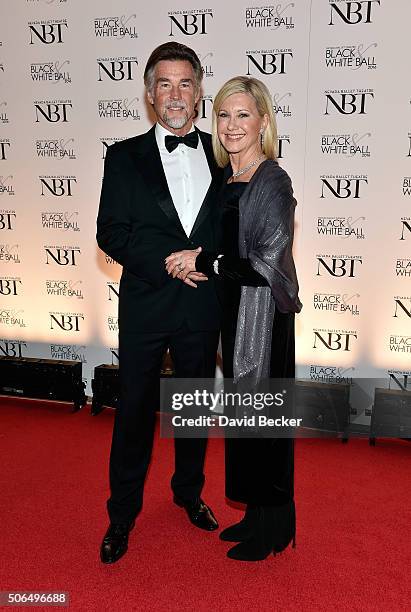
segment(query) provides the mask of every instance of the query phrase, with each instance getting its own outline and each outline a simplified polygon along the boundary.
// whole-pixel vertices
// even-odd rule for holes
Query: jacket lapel
[[[210,137],[208,139],[205,134],[196,128],[202,143],[205,152],[211,175],[211,182],[196,219],[190,235],[191,238],[210,213],[213,203],[215,202],[218,190],[221,180],[221,171],[218,167],[215,161]]]
[[[140,174],[143,166],[143,175],[146,181],[147,185],[151,190],[155,200],[171,222],[179,228],[185,236],[185,233],[170,193],[157,144],[155,136],[155,125],[147,133],[143,145],[138,152],[133,155]]]

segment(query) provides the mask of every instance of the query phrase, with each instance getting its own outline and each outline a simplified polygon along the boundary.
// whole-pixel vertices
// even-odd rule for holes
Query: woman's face
[[[228,96],[223,102],[217,117],[217,131],[220,142],[229,154],[242,154],[242,156],[253,153],[257,155],[261,153],[261,139],[260,132],[266,128],[268,123],[268,115],[261,117],[258,112],[256,104],[253,97],[245,93],[238,93]]]

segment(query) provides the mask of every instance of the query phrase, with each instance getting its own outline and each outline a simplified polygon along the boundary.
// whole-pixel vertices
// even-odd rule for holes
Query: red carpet
[[[376,448],[368,447],[368,440],[352,440],[345,446],[335,440],[298,440],[296,462],[297,548],[259,563],[239,563],[224,557],[229,544],[220,542],[216,533],[209,534],[192,527],[182,510],[172,504],[169,483],[172,470],[173,441],[157,439],[146,489],[144,509],[130,538],[129,553],[114,566],[103,566],[98,559],[99,544],[106,528],[107,469],[113,414],[109,409],[97,417],[91,417],[88,408],[77,414],[69,414],[69,406],[2,398],[0,402],[1,524],[0,590],[66,591],[70,593],[70,610],[223,611],[306,611],[409,610],[411,598],[410,571],[411,527],[411,443],[397,440],[378,440]],[[226,504],[223,495],[223,444],[221,440],[210,440],[204,497],[214,510],[222,527],[237,520],[241,513]]]

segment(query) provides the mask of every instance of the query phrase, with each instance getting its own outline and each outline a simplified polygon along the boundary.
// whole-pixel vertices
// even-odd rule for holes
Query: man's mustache
[[[187,106],[185,102],[184,101],[178,102],[177,101],[175,102],[169,101],[171,102],[166,103],[165,107],[166,109],[173,108],[177,108],[187,110]]]

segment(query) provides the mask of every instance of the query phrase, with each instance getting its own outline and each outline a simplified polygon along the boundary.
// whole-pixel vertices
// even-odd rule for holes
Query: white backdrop
[[[295,252],[304,308],[297,322],[297,375],[315,380],[343,380],[355,377],[400,376],[411,372],[411,89],[406,67],[411,7],[409,0],[363,0],[304,0],[267,4],[245,0],[231,2],[98,0],[0,0],[0,354],[81,360],[88,389],[94,367],[101,363],[117,363],[117,296],[120,267],[98,250],[94,237],[105,147],[113,142],[146,131],[152,123],[144,96],[143,69],[154,46],[172,39],[192,46],[201,58],[205,75],[197,125],[209,131],[213,96],[225,80],[240,73],[263,79],[272,94],[281,143],[281,162],[291,176],[298,201]]]

